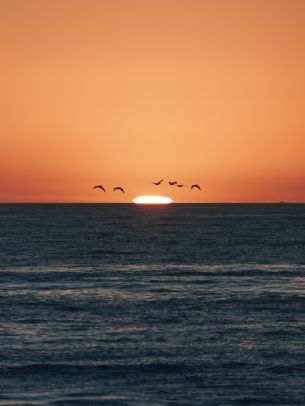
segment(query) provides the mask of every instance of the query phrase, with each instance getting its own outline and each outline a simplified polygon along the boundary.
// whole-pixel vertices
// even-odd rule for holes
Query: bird
[[[93,187],[94,189],[99,188],[105,192],[106,192],[105,188],[101,185],[97,185]]]
[[[180,188],[183,187],[188,187],[182,184],[177,184],[176,186]]]
[[[113,191],[119,190],[123,193],[125,193],[124,189],[121,187],[114,187]]]
[[[177,184],[177,181],[172,181],[174,182],[167,182],[171,185],[173,185]]]
[[[163,179],[157,182],[151,182],[155,185],[160,185],[163,181]]]
[[[201,190],[201,187],[199,185],[195,184],[191,186],[191,189],[195,188],[199,188],[197,189]]]

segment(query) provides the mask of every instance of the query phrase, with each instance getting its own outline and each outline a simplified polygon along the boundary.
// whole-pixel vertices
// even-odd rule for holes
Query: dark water
[[[142,406],[177,405],[204,406],[257,405],[305,405],[305,205],[176,205],[162,206],[110,205],[0,205],[0,405],[135,405]]]

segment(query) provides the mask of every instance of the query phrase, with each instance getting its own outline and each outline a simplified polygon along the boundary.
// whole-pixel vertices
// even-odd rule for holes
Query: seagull
[[[121,187],[114,187],[113,191],[119,190],[123,193],[125,193],[124,189]]]
[[[167,182],[171,185],[173,185],[177,184],[177,181],[172,181],[174,182]]]
[[[188,187],[182,184],[178,184],[180,185],[175,185],[180,188],[183,187]]]
[[[191,186],[191,189],[195,188],[199,188],[197,189],[201,190],[201,187],[199,185],[195,184]]]
[[[97,185],[93,187],[94,189],[99,188],[105,192],[106,192],[105,188],[101,185]]]
[[[154,185],[160,185],[163,181],[163,179],[157,182],[153,182]]]

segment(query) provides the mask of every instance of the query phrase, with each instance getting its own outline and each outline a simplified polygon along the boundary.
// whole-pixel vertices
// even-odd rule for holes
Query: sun
[[[139,196],[134,199],[133,200],[134,203],[139,204],[168,204],[173,202],[171,198],[160,196],[149,196],[143,195],[145,196]]]

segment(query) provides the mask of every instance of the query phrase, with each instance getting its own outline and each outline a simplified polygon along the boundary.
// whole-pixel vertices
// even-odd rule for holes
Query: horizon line
[[[273,202],[267,201],[262,201],[240,202],[187,202],[174,202],[174,201],[169,204],[284,204],[282,205],[289,204],[305,204],[305,201],[292,201],[294,202],[288,201],[271,201]],[[0,202],[0,204],[130,204],[134,205],[135,203],[131,201],[132,202],[60,202],[62,201],[54,202],[43,201],[39,202],[17,202],[11,201],[13,202]]]

